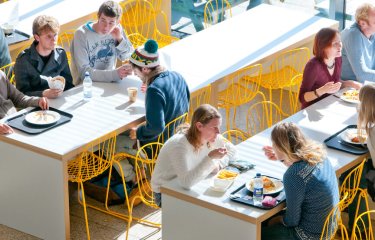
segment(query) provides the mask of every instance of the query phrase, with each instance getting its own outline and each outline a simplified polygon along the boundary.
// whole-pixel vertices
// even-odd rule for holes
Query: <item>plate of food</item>
[[[60,118],[61,117],[59,113],[54,111],[46,110],[42,110],[38,111],[34,111],[29,113],[25,116],[25,120],[29,123],[35,125],[43,126],[44,125],[50,125],[56,123]]]
[[[342,140],[348,143],[357,145],[361,145],[366,144],[367,138],[367,134],[364,129],[350,128],[348,128],[348,129],[341,133],[340,136]]]
[[[268,195],[269,195],[275,194],[281,192],[284,188],[283,183],[282,181],[278,179],[272,178],[266,176],[262,176],[263,184],[263,194]],[[251,192],[253,192],[254,186],[254,179],[252,179],[246,184],[246,188]]]
[[[359,91],[355,89],[350,89],[342,93],[341,97],[339,98],[342,99],[344,101],[351,103],[353,103],[358,104],[359,102]]]
[[[211,184],[211,189],[215,191],[224,192],[231,186],[235,179],[238,175],[239,173],[229,170],[225,169],[221,169],[215,176]]]

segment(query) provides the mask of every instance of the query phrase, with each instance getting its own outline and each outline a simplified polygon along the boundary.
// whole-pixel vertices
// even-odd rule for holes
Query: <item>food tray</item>
[[[362,155],[368,153],[368,149],[367,146],[363,145],[355,145],[348,143],[345,142],[341,139],[340,134],[349,128],[357,128],[357,125],[348,125],[348,126],[336,133],[330,137],[324,140],[324,142],[327,146],[327,147],[331,148],[345,152],[357,155]]]
[[[271,209],[275,207],[286,200],[285,191],[284,189],[280,192],[272,195],[267,195],[276,198],[277,202],[275,206],[271,207],[267,207],[262,205],[254,205],[253,198],[252,200],[253,193],[246,188],[246,183],[245,183],[230,194],[230,199],[237,202],[254,207],[262,209]]]
[[[15,44],[19,42],[25,41],[30,39],[30,35],[27,34],[21,31],[17,30],[15,30],[13,34],[9,35],[5,35],[5,39],[6,39],[8,45]]]
[[[41,110],[41,108],[37,107],[23,114],[16,116],[12,118],[8,119],[6,123],[10,126],[14,128],[29,134],[38,134],[46,131],[66,123],[70,121],[72,119],[73,115],[69,113],[53,108],[50,107],[49,110],[55,111],[59,113],[61,117],[57,122],[51,125],[47,125],[39,126],[28,123],[25,119],[25,117],[28,113]]]

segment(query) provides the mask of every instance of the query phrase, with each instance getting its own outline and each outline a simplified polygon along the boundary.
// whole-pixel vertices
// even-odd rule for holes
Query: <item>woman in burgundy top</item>
[[[338,92],[342,84],[341,77],[341,69],[342,63],[341,56],[342,44],[339,32],[337,30],[329,28],[323,28],[315,35],[313,50],[314,57],[306,64],[303,75],[303,80],[300,88],[299,99],[302,105],[302,109],[303,109],[329,95]],[[358,87],[351,81],[345,81],[344,87]]]

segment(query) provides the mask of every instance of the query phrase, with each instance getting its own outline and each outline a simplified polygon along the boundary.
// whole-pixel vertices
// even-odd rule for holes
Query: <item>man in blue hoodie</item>
[[[146,123],[131,130],[129,135],[133,139],[138,139],[142,145],[151,142],[157,141],[158,136],[163,132],[165,125],[177,117],[187,112],[188,112],[190,97],[190,93],[186,82],[182,76],[176,72],[166,70],[163,66],[160,65],[158,51],[158,46],[155,40],[148,40],[143,47],[136,49],[130,57],[130,62],[135,75],[139,77],[147,87],[145,103],[146,113]]]

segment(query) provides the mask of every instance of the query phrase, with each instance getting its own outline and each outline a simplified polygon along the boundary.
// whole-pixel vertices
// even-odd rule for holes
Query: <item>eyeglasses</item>
[[[342,42],[340,41],[335,41],[337,42],[332,42],[331,46],[332,44],[332,47],[341,47],[342,46]]]

